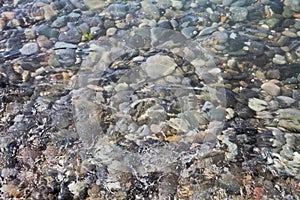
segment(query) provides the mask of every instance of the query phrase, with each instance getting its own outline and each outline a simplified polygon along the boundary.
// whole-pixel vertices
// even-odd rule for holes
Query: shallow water
[[[299,199],[300,150],[299,145],[300,118],[299,103],[300,62],[299,45],[300,28],[299,19],[300,9],[297,1],[241,0],[134,1],[67,0],[63,1],[14,1],[14,5],[5,0],[1,9],[1,74],[1,131],[3,152],[1,156],[1,189],[3,198],[88,199],[229,199]]]

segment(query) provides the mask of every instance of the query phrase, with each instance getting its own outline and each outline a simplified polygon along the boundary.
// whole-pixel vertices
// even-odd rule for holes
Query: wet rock
[[[212,109],[208,112],[208,116],[209,116],[211,120],[222,121],[224,120],[226,115],[226,111],[223,109]]]
[[[287,107],[288,107],[295,103],[296,100],[290,97],[284,96],[277,96],[276,98],[281,101],[281,105],[282,104]]]
[[[40,48],[41,47],[48,48],[52,47],[53,44],[52,41],[49,40],[46,36],[42,35],[37,38],[37,42]]]
[[[247,8],[241,7],[230,7],[231,17],[232,20],[236,22],[243,21],[245,21],[246,20],[248,15],[248,11]]]
[[[66,20],[69,22],[77,22],[78,20],[81,16],[81,14],[76,12],[72,12],[70,13],[66,16]]]
[[[112,36],[116,34],[117,30],[117,28],[113,27],[109,28],[108,28],[106,32],[107,37],[108,36]]]
[[[21,54],[24,55],[32,55],[38,52],[39,51],[38,44],[36,43],[28,43],[24,45],[20,50]]]
[[[284,0],[284,5],[288,7],[293,11],[300,12],[300,5],[299,1],[295,0]]]
[[[56,28],[60,28],[66,25],[67,23],[67,18],[64,14],[63,16],[58,17],[52,22],[51,27]]]
[[[211,34],[217,30],[217,26],[212,25],[211,27],[207,27],[200,31],[199,36],[203,36]]]
[[[31,28],[26,28],[24,31],[25,37],[28,39],[34,39],[36,35],[35,32],[35,30]]]
[[[77,28],[73,27],[75,28],[72,28],[66,32],[61,32],[59,35],[58,39],[61,41],[71,43],[79,43],[81,41],[81,37],[82,37],[80,33],[78,32]]]
[[[57,11],[50,5],[47,5],[43,7],[44,14],[44,18],[47,20],[53,19],[51,18],[57,15]]]
[[[90,9],[95,9],[104,8],[105,6],[105,1],[99,0],[84,0],[84,4]]]
[[[153,3],[147,0],[143,0],[141,3],[142,8],[145,14],[149,19],[153,19],[158,20],[160,17],[160,12],[157,6],[153,4],[151,4]]]
[[[181,32],[185,37],[189,39],[192,38],[198,34],[197,28],[195,27],[186,27],[185,29],[184,27],[181,31]]]
[[[163,78],[163,77],[168,75],[172,73],[175,69],[177,65],[176,64],[173,59],[167,56],[161,55],[155,55],[148,58],[145,63],[143,63],[141,67],[147,74],[151,79]]]
[[[266,76],[268,79],[278,79],[279,81],[280,77],[280,71],[277,69],[271,69],[267,71]]]
[[[212,37],[219,43],[222,44],[227,42],[228,38],[228,34],[225,32],[215,31],[217,32],[212,33]]]
[[[259,112],[257,111],[262,111],[266,109],[268,105],[269,104],[265,101],[260,99],[255,98],[251,98],[251,100],[250,98],[248,104],[249,108],[251,108],[253,110]]]
[[[129,6],[126,4],[112,4],[105,10],[108,12],[113,16],[117,18],[124,18],[127,14],[129,10]]]
[[[277,54],[276,53],[273,59],[272,59],[275,64],[283,65],[287,63],[285,57],[281,55]]]
[[[273,96],[277,96],[279,95],[281,90],[280,87],[275,84],[274,81],[271,81],[267,82],[261,85],[261,88],[269,94]]]
[[[57,38],[59,34],[59,31],[48,26],[49,25],[44,24],[40,26],[36,29],[36,32],[40,35],[44,35],[48,38],[50,39],[51,38]]]

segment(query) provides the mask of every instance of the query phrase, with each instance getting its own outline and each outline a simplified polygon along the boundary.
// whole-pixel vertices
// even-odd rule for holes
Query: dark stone
[[[81,40],[82,35],[79,33],[76,27],[75,27],[73,28],[72,28],[66,32],[64,32],[60,33],[59,37],[57,38],[61,41],[63,41],[69,43],[74,43],[76,44],[80,42]]]
[[[268,6],[270,6],[270,7],[274,13],[281,14],[282,14],[284,6],[283,5],[282,1],[280,0],[273,0],[268,2]]]
[[[159,22],[158,27],[163,28],[169,29],[173,29],[173,28],[170,22],[168,21],[164,21],[160,23]]]
[[[48,39],[53,38],[57,38],[59,33],[59,31],[50,27],[49,26],[44,24],[44,25],[39,26],[36,31],[37,31],[38,35],[43,35],[47,37]]]
[[[12,50],[17,50],[21,48],[22,46],[21,42],[21,38],[19,37],[11,37],[13,38],[9,38],[6,43],[6,46],[7,50],[11,51]]]

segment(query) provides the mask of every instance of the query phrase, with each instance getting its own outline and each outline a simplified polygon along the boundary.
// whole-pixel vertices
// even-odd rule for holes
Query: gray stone
[[[220,4],[224,1],[220,0],[210,0],[211,3],[216,4]]]
[[[209,35],[217,30],[217,26],[210,26],[212,27],[207,27],[200,31],[199,36],[202,36]]]
[[[67,15],[67,21],[70,22],[74,22],[78,21],[79,17],[80,19],[81,14],[74,12],[73,12]]]
[[[166,111],[165,111],[163,106],[157,105],[155,105],[151,107],[146,111],[146,115],[152,120],[152,124],[153,122],[156,123],[161,122],[166,120],[167,118],[167,116]]]
[[[50,39],[52,38],[56,38],[58,37],[59,31],[50,27],[47,25],[43,25],[39,26],[36,30],[36,32],[40,35],[44,35],[48,38]]]
[[[106,4],[106,2],[102,0],[84,0],[84,4],[90,9],[93,9],[104,8]]]
[[[47,5],[43,7],[44,15],[44,16],[47,21],[52,19],[53,17],[57,15],[57,11],[53,9],[54,8],[50,5]]]
[[[91,32],[90,31],[90,28],[88,24],[87,23],[83,23],[81,24],[77,27],[78,31],[82,34]]]
[[[283,65],[287,63],[285,57],[281,55],[277,54],[275,54],[274,58],[271,60],[276,64]]]
[[[284,96],[277,96],[276,98],[278,99],[287,106],[289,106],[296,102],[296,100],[290,97]]]
[[[38,44],[36,43],[28,43],[24,45],[20,50],[21,54],[24,55],[31,55],[37,53],[39,51]]]
[[[231,18],[232,20],[237,22],[241,21],[245,21],[247,18],[248,14],[248,10],[246,8],[242,7],[231,7],[230,10],[231,14]]]
[[[185,37],[189,39],[192,38],[198,34],[197,28],[193,26],[191,27],[187,27],[182,29],[181,32]]]
[[[26,28],[24,31],[25,37],[28,39],[34,39],[36,36],[35,30],[32,28]]]
[[[52,22],[51,27],[56,28],[60,28],[66,25],[67,23],[67,18],[64,14],[63,16],[57,17],[57,19]]]
[[[294,27],[298,30],[300,30],[300,21],[295,21]]]
[[[40,35],[39,37],[38,35],[37,42],[39,46],[39,47],[48,48],[52,47],[53,44],[52,41],[49,40],[46,36],[42,35]]]
[[[78,46],[74,44],[63,42],[56,42],[54,46],[56,50],[57,49],[64,48],[76,49]]]
[[[129,10],[129,6],[126,4],[112,4],[105,10],[107,11],[113,16],[117,18],[124,18],[127,14]]]
[[[280,71],[277,69],[271,69],[267,71],[266,76],[268,79],[280,79]]]
[[[154,79],[161,78],[170,74],[174,71],[177,65],[176,64],[173,59],[167,56],[157,54],[148,58],[145,63],[143,63],[141,67],[147,74],[151,79]]]
[[[291,9],[293,11],[300,12],[300,1],[298,0],[284,0],[284,5],[285,5]]]
[[[268,104],[266,101],[260,99],[254,98],[250,98],[248,104],[249,108],[257,112],[265,110],[267,108]]]
[[[216,109],[215,108],[211,109],[208,113],[208,115],[212,121],[216,120],[217,121],[222,121],[224,120],[226,115],[226,111],[223,109],[216,108],[218,109]]]
[[[238,0],[234,2],[230,5],[233,7],[243,7],[247,2],[247,0]]]
[[[232,0],[222,0],[222,4],[223,6],[227,6],[232,5],[230,4],[234,1]]]
[[[75,28],[72,28],[66,32],[61,32],[58,38],[61,41],[72,43],[79,43],[81,41],[82,35],[78,32],[77,28],[73,27]]]
[[[153,19],[158,20],[160,17],[160,12],[157,6],[151,3],[151,1],[145,0],[141,2],[142,8],[145,14],[149,19]]]
[[[226,43],[228,39],[228,34],[225,32],[223,32],[217,31],[213,33],[212,36],[212,37],[218,41],[218,43]]]
[[[270,82],[267,82],[261,85],[261,88],[269,94],[273,96],[277,96],[279,95],[281,90],[279,86],[278,86],[272,81],[268,81]]]

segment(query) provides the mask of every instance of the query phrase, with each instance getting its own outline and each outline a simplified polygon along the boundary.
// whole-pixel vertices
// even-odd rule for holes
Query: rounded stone
[[[197,28],[193,26],[191,27],[187,27],[182,29],[181,33],[187,38],[189,39],[192,38],[198,34]]]
[[[231,18],[232,20],[237,22],[246,20],[247,18],[248,12],[247,8],[241,7],[231,7],[230,10],[231,14]]]
[[[117,33],[117,28],[113,27],[109,28],[108,28],[106,32],[107,37],[108,36],[112,36],[115,35],[116,31]]]
[[[166,76],[173,72],[177,66],[173,59],[168,56],[160,55],[155,55],[148,58],[145,63],[142,64],[142,69],[146,72],[149,77],[154,79]]]
[[[37,53],[39,51],[38,44],[36,43],[28,43],[24,45],[20,50],[21,54],[24,55],[31,55]]]
[[[274,58],[271,60],[276,64],[282,65],[286,64],[286,60],[284,56],[277,54],[275,54]]]
[[[261,88],[266,92],[272,96],[277,96],[279,95],[281,90],[279,86],[278,86],[274,83],[272,81],[268,81],[270,82],[267,82],[261,85]]]
[[[39,47],[50,48],[53,44],[52,45],[52,41],[49,40],[46,36],[42,35],[40,35],[39,37],[38,35],[37,42],[39,46]]]

